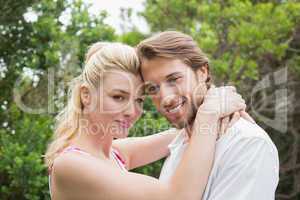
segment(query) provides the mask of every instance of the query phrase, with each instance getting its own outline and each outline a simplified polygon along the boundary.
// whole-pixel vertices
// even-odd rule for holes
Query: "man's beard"
[[[191,103],[191,108],[188,114],[186,115],[189,115],[185,118],[187,119],[184,119],[178,122],[172,122],[174,123],[170,122],[178,129],[182,129],[184,128],[188,129],[192,129],[190,128],[192,127],[196,117],[198,109],[199,106],[197,106],[193,103]]]
[[[193,125],[197,115],[198,109],[202,104],[204,100],[204,97],[207,91],[210,87],[208,85],[205,89],[205,91],[202,91],[202,92],[195,102],[193,97],[186,103],[190,103],[190,108],[188,111],[187,116],[183,120],[176,123],[172,123],[176,128],[181,129],[185,128],[188,132],[191,132]]]

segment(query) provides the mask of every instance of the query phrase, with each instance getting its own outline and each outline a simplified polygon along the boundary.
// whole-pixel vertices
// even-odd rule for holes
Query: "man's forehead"
[[[184,74],[188,69],[189,71],[189,66],[185,64],[185,63],[178,59],[157,58],[156,58],[152,60],[143,61],[143,63],[141,67],[141,71],[144,81],[149,81],[156,82],[166,78],[171,75],[176,73],[180,73]]]

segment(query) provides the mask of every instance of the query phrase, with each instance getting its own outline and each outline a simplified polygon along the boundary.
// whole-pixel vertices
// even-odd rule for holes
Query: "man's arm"
[[[278,175],[279,173],[279,168],[278,153],[276,149],[271,146],[268,142],[261,138],[244,138],[234,145],[222,157],[222,162],[217,170],[215,178],[208,189],[208,195],[203,199],[208,200],[222,200],[226,199],[235,200],[275,200],[275,192],[279,179]]]

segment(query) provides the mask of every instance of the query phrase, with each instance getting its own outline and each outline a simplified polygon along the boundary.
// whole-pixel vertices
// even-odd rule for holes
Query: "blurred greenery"
[[[89,5],[80,0],[67,1],[59,0],[54,1],[46,0],[26,0],[22,1],[12,0],[8,1],[0,0],[0,128],[0,200],[17,199],[50,199],[48,185],[47,170],[43,164],[42,156],[53,133],[53,118],[64,105],[67,90],[66,82],[79,73],[82,67],[86,49],[92,43],[100,40],[107,41],[120,41],[134,46],[140,41],[153,33],[168,30],[177,30],[190,34],[211,59],[210,67],[216,84],[235,84],[249,104],[249,111],[258,123],[265,128],[279,149],[281,166],[280,182],[275,199],[300,199],[300,137],[299,114],[300,40],[300,3],[296,1],[264,0],[214,0],[145,0],[145,10],[139,14],[148,22],[151,34],[143,34],[133,25],[127,28],[125,33],[117,34],[113,27],[105,23],[108,13],[102,12],[98,15],[91,15],[88,11]],[[168,128],[168,122],[157,113],[148,98],[145,104],[145,113],[131,132],[131,136],[149,135]],[[287,106],[287,130],[283,131],[267,123],[262,116],[273,119],[282,106]],[[162,160],[138,169],[134,171],[158,177]],[[287,89],[287,105],[277,105],[278,93],[280,89]],[[260,81],[266,79],[273,83],[265,90],[253,93],[254,89]],[[32,109],[39,110],[38,114],[29,114],[16,105],[20,101]],[[132,10],[124,10],[120,19],[130,25]],[[29,11],[35,12],[38,16],[37,21],[26,21],[23,15]],[[274,76],[284,77],[286,71],[288,75],[286,81],[277,86]],[[55,80],[53,86],[49,80]],[[69,14],[70,20],[66,20]]]

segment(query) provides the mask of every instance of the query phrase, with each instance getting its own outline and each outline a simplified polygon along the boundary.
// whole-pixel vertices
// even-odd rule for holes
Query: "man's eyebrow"
[[[147,89],[145,88],[153,85],[158,85],[156,83],[152,82],[144,82],[142,87],[140,88],[145,89]]]
[[[166,76],[166,80],[167,79],[173,76],[181,74],[181,72],[176,72],[172,73]]]

